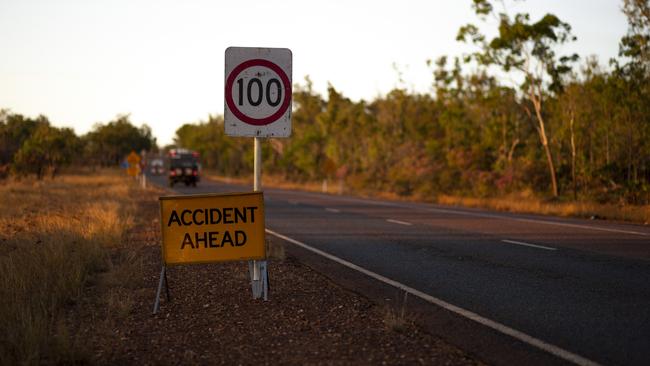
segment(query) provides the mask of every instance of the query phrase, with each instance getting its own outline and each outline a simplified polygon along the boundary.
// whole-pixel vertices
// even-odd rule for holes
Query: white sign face
[[[260,48],[228,47],[225,52],[225,83],[224,104],[225,134],[231,136],[270,137],[289,137],[291,133],[292,69],[292,54],[289,49],[281,48]]]

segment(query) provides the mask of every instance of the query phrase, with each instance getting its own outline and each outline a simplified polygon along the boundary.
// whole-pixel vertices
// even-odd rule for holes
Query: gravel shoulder
[[[84,349],[88,363],[114,365],[242,364],[324,364],[328,365],[389,364],[411,365],[416,364],[473,365],[482,364],[463,351],[426,332],[414,321],[418,315],[376,304],[355,292],[347,290],[285,253],[280,243],[269,237],[272,255],[269,267],[271,289],[269,301],[253,300],[248,279],[248,265],[241,262],[171,267],[168,271],[171,301],[162,296],[160,314],[151,315],[160,267],[160,254],[157,192],[149,192],[138,198],[139,213],[136,218],[136,224],[122,244],[110,250],[114,267],[89,287],[82,302],[70,308],[68,320],[76,331],[75,341],[78,349]]]

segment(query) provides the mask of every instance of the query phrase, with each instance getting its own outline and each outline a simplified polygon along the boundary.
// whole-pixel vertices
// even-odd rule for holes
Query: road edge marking
[[[492,320],[483,317],[475,313],[449,303],[376,273],[350,262],[291,238],[268,229],[264,229],[267,233],[345,266],[391,286],[395,287],[454,313],[488,327],[503,334],[510,336],[518,340],[565,360],[581,366],[599,366],[600,364],[581,356],[548,343],[517,330]]]
[[[517,245],[524,246],[541,249],[553,251],[557,251],[557,248],[549,247],[541,245],[528,243],[524,242],[511,240],[504,239],[500,241],[507,243]]]
[[[386,219],[386,221],[392,223],[407,226],[412,226],[413,224],[409,222],[402,221],[393,219]]]

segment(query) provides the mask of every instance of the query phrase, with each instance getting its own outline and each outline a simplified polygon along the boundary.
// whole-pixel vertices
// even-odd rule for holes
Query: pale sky
[[[386,1],[380,0],[279,1],[267,0],[251,1],[70,0],[0,0],[0,107],[29,116],[46,115],[55,126],[73,127],[79,135],[88,132],[96,122],[106,123],[119,114],[130,113],[133,124],[148,123],[161,146],[170,142],[181,124],[207,119],[208,114],[223,114],[224,52],[228,46],[281,47],[293,50],[293,83],[304,83],[304,76],[309,75],[317,92],[325,95],[328,83],[353,100],[370,100],[398,86],[421,92],[429,92],[433,77],[425,61],[444,55],[458,55],[473,49],[454,41],[458,28],[469,22],[478,23],[471,10],[471,0]],[[566,52],[577,52],[580,56],[597,55],[603,65],[617,54],[619,40],[628,27],[619,0],[530,0],[516,5],[513,10],[530,12],[533,20],[550,11],[571,24],[578,41],[564,48]],[[399,84],[394,65],[402,72],[404,84]],[[496,29],[494,20],[486,29]]]

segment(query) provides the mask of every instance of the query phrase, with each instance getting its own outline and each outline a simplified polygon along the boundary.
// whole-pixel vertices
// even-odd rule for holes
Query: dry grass
[[[79,301],[85,286],[99,272],[111,273],[112,263],[106,247],[118,245],[131,224],[135,207],[131,198],[137,188],[135,184],[116,172],[104,173],[99,175],[86,175],[64,176],[54,181],[5,181],[0,190],[0,288],[0,364],[48,364],[77,362],[84,357],[70,333],[64,321],[65,311]]]
[[[386,327],[389,330],[397,332],[403,332],[412,321],[410,315],[406,309],[407,305],[408,293],[404,291],[401,300],[399,294],[396,298],[394,306],[387,305],[384,309],[384,313],[383,320]]]
[[[549,202],[526,195],[512,195],[501,198],[471,198],[451,196],[438,196],[438,203],[448,205],[483,208],[503,211],[549,215],[571,217],[578,217],[604,219],[618,221],[623,221],[650,224],[650,206],[615,205],[613,204],[601,204],[590,202]]]
[[[262,187],[269,187],[300,190],[314,192],[323,192],[323,187],[322,183],[308,182],[301,182],[301,183],[289,181],[279,176],[273,175],[263,175],[263,182]],[[205,172],[205,177],[214,181],[233,184],[249,185],[252,189],[253,183],[252,176],[248,178],[237,177],[237,178],[223,176],[208,172]],[[327,186],[327,193],[339,193],[335,189],[336,187],[330,181]]]
[[[569,202],[559,202],[547,201],[536,197],[529,192],[514,193],[507,196],[492,198],[477,198],[443,195],[432,197],[411,196],[407,197],[401,196],[391,192],[372,192],[363,190],[351,192],[346,188],[343,193],[351,193],[365,197],[373,197],[392,200],[425,201],[446,205],[480,208],[502,211],[570,217],[594,218],[638,223],[650,225],[650,205],[642,206],[606,204],[585,201]],[[305,183],[299,183],[288,181],[279,176],[265,175],[263,179],[263,186],[288,189],[294,189],[313,192],[323,192],[323,184],[311,182]],[[218,181],[229,183],[246,184],[252,185],[252,180],[244,178],[230,178],[207,173],[208,178]],[[341,189],[335,182],[329,181],[326,193],[338,194]]]

